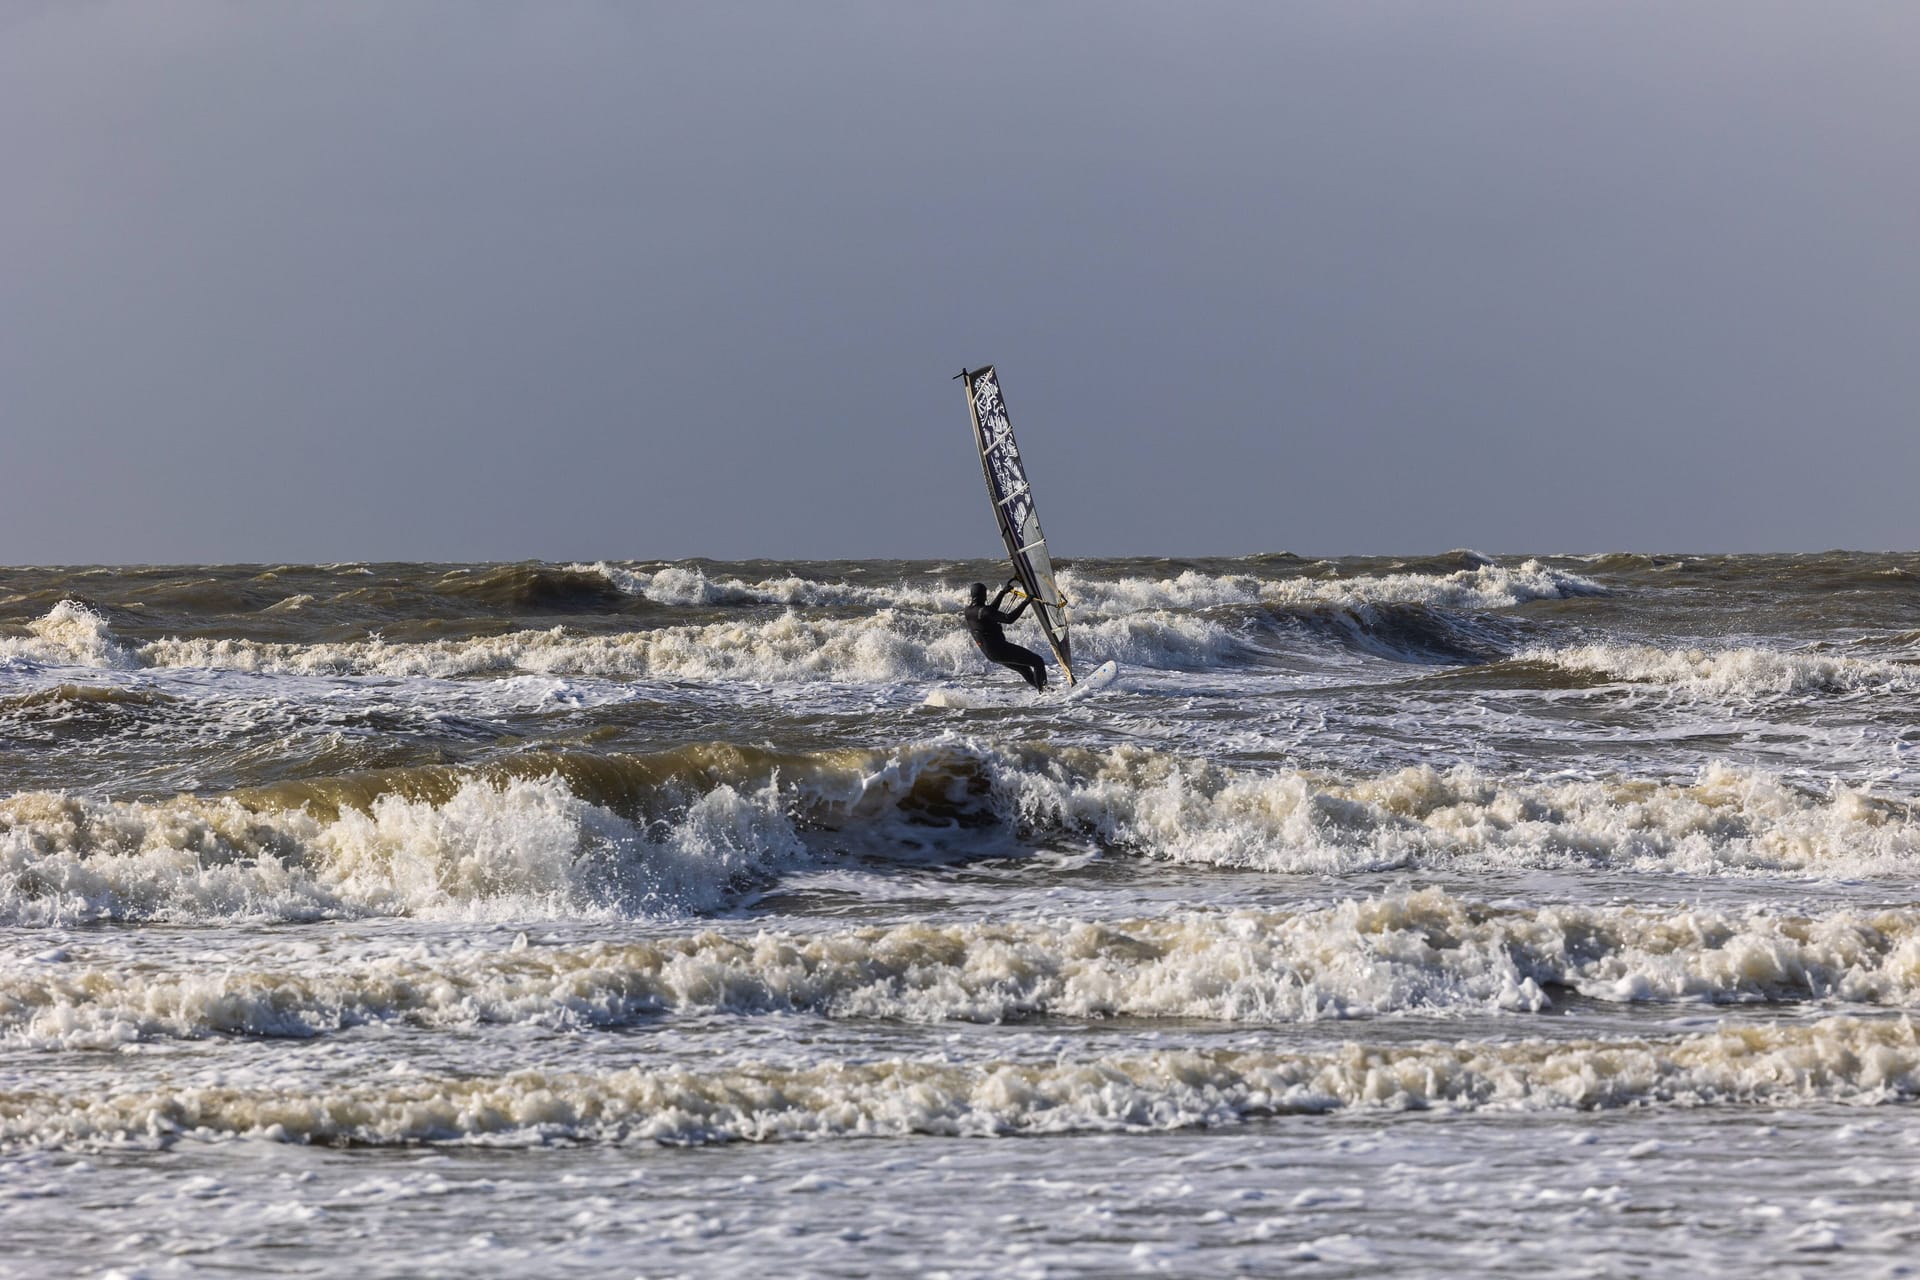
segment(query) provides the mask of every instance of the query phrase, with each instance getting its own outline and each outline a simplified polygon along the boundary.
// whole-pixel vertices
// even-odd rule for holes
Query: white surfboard
[[[1075,701],[1105,689],[1113,684],[1118,674],[1117,662],[1109,660],[1093,670],[1082,675],[1077,682],[1055,695],[1058,701]]]
[[[927,707],[957,709],[1009,708],[1021,705],[1023,690],[1015,684],[1008,686],[994,686],[987,689],[969,689],[950,686],[937,687],[926,695],[922,704]],[[1118,673],[1117,662],[1109,661],[1080,677],[1076,684],[1069,686],[1053,685],[1044,693],[1031,696],[1035,702],[1071,702],[1101,691],[1112,685]]]

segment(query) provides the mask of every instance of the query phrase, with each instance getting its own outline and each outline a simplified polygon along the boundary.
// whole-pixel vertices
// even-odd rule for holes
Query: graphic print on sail
[[[977,446],[997,523],[1023,590],[1033,601],[1032,609],[1070,686],[1075,683],[1069,644],[1066,604],[1057,581],[993,365],[958,375],[965,381]]]

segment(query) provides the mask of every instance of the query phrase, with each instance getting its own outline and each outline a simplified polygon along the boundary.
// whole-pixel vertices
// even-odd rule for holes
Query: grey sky
[[[0,1],[0,562],[422,558],[996,555],[997,543],[969,446],[959,366],[995,362],[1059,554],[1915,547],[1920,454],[1920,5],[1907,3],[1125,4],[30,4]]]

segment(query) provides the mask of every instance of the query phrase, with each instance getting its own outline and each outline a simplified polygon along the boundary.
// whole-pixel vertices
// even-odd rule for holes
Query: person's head
[[[984,583],[976,582],[970,586],[970,603],[977,605],[986,603],[987,589]]]

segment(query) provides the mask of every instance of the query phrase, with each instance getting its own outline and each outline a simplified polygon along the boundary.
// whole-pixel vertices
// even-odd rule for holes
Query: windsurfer
[[[1017,620],[1032,602],[1031,597],[1023,596],[1019,604],[1009,612],[1001,613],[998,607],[1004,598],[1019,585],[1018,579],[1010,579],[991,602],[987,601],[985,584],[976,582],[971,585],[969,605],[965,608],[965,624],[975,643],[989,660],[1014,669],[1035,689],[1044,690],[1047,685],[1045,662],[1039,655],[1006,639],[1001,629]]]

